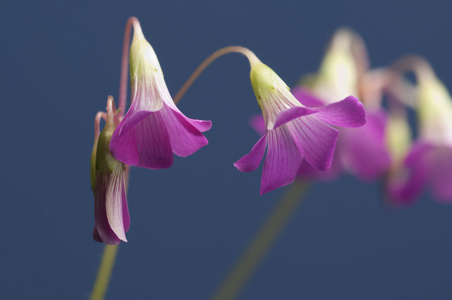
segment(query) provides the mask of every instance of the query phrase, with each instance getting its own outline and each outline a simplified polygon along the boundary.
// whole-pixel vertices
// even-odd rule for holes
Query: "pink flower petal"
[[[437,147],[429,152],[428,163],[429,172],[427,173],[431,176],[428,177],[432,188],[432,192],[435,198],[443,202],[452,202],[452,148],[445,146],[440,146],[442,147]]]
[[[161,91],[156,84],[153,76],[140,76],[139,81],[135,82],[136,86],[132,88],[132,101],[130,109],[134,111],[143,111],[156,112],[160,110],[163,105],[162,96],[164,97],[168,92],[166,86]]]
[[[161,112],[137,112],[128,118],[129,112],[123,119],[114,132],[110,144],[110,150],[116,159],[126,164],[153,169],[169,168],[173,162],[173,157],[170,140]]]
[[[196,119],[191,119],[185,116],[179,109],[175,104],[168,92],[168,96],[163,98],[166,105],[168,107],[175,113],[177,113],[198,130],[201,132],[204,132],[211,129],[212,125],[211,121],[200,120]]]
[[[329,182],[337,179],[344,169],[341,163],[340,154],[340,148],[336,147],[331,166],[328,170],[320,170],[314,167],[307,162],[307,160],[303,160],[302,164],[297,172],[297,178],[308,179],[306,180],[324,181]],[[339,140],[341,139],[339,136]]]
[[[275,129],[282,125],[291,121],[297,118],[315,113],[316,113],[316,110],[311,109],[304,107],[293,107],[284,111],[283,111],[277,115],[274,126],[270,129]]]
[[[190,120],[181,113],[173,110],[165,105],[164,106],[161,111],[162,117],[165,121],[166,128],[168,132],[172,150],[176,155],[184,157],[191,155],[202,147],[208,144],[208,141],[202,133],[187,120]],[[202,123],[198,123],[199,126]]]
[[[259,166],[262,159],[264,155],[267,144],[267,136],[265,133],[254,146],[250,152],[237,161],[234,165],[239,171],[244,172],[250,172],[256,170]]]
[[[98,242],[103,243],[103,242],[97,230],[96,226],[95,225],[93,231],[92,235],[93,239]]]
[[[255,115],[250,118],[250,126],[260,135],[261,135],[265,134],[266,130],[265,122],[263,117],[260,113],[259,115]]]
[[[264,163],[261,184],[260,193],[261,195],[275,189],[289,184],[293,182],[296,175],[297,171],[301,164],[303,157],[294,141],[292,136],[286,126],[282,126],[278,128],[267,132],[268,142],[268,149],[266,158]]]
[[[311,115],[296,119],[289,123],[287,125],[297,144],[306,160],[313,166],[321,170],[325,170],[330,168],[339,131],[316,119],[315,115]]]
[[[385,139],[386,121],[386,117],[379,112],[366,114],[368,122],[361,128],[345,129],[341,129],[339,147],[341,148],[342,158],[350,171],[359,178],[366,181],[373,180],[378,178],[388,171],[391,165],[391,158],[387,148]]]
[[[326,104],[320,99],[311,93],[306,89],[302,87],[296,87],[291,90],[292,93],[298,101],[302,104],[307,107],[320,107]]]
[[[317,108],[318,112],[314,115],[317,119],[323,121],[328,124],[335,126],[342,127],[358,127],[363,126],[366,122],[366,116],[364,108],[361,102],[354,96],[350,96],[339,102],[337,102],[321,107]]]
[[[420,142],[413,145],[411,150],[406,159],[405,164],[407,168],[407,174],[402,174],[396,178],[391,178],[388,184],[387,189],[388,195],[393,202],[404,205],[411,203],[419,197],[428,179],[427,157],[432,148],[427,143]]]
[[[204,132],[210,130],[212,126],[212,122],[203,120],[191,119],[187,118],[186,116],[181,113],[182,115],[187,121],[188,122],[198,130],[201,132]]]
[[[111,229],[116,235],[119,239],[123,241],[127,241],[125,233],[129,228],[130,224],[130,219],[127,205],[127,201],[125,189],[124,175],[124,171],[114,170],[110,176],[110,180],[109,184],[107,188],[106,203],[106,213],[109,225]]]
[[[110,224],[110,221],[108,215],[107,208],[117,207],[117,202],[121,206],[120,213],[120,220],[116,221],[119,223],[129,223],[128,218],[124,218],[122,206],[124,201],[126,201],[125,188],[123,185],[122,189],[111,182],[111,174],[96,175],[95,207],[95,228],[93,232],[93,237],[96,241],[100,241],[109,244],[119,244],[122,238],[122,240],[126,241],[125,234],[126,229],[120,229],[117,231],[124,233],[120,237],[114,232]],[[112,194],[118,192],[118,194]],[[113,201],[116,204],[112,204]]]

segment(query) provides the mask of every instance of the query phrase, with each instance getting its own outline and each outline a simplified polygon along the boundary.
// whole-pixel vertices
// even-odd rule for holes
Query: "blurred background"
[[[89,178],[89,161],[92,148],[94,115],[105,108],[108,95],[118,96],[122,44],[125,23],[130,16],[138,17],[145,35],[156,51],[170,92],[174,95],[198,64],[213,51],[228,45],[241,45],[249,48],[292,87],[304,73],[317,71],[329,38],[338,27],[346,25],[361,34],[368,47],[372,67],[386,66],[406,54],[417,53],[429,60],[441,80],[452,89],[451,54],[452,49],[450,7],[447,1],[230,1],[50,1],[14,1],[0,0],[0,83],[2,116],[0,120],[2,166],[0,170],[0,299],[87,299],[91,291],[104,246],[93,241],[91,235],[94,224],[93,199]],[[132,168],[128,196],[131,224],[127,243],[121,243],[106,299],[208,299],[215,291],[283,193],[284,188],[259,196],[261,169],[252,173],[239,173],[232,164],[250,150],[259,137],[248,125],[248,117],[260,111],[249,81],[249,64],[243,56],[231,53],[213,63],[181,100],[179,107],[190,118],[212,120],[213,128],[206,134],[210,144],[188,158],[177,157],[169,170],[149,170]],[[380,183],[361,183],[352,176],[344,176],[333,183],[315,183],[270,251],[242,291],[240,299],[452,299],[452,206],[436,202],[427,193],[414,205],[404,209],[389,209],[381,205]]]

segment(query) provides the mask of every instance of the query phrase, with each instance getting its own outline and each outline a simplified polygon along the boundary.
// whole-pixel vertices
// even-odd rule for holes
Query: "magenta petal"
[[[350,96],[339,102],[334,103],[318,108],[317,107],[318,113],[314,116],[318,119],[326,123],[334,126],[343,127],[358,127],[363,126],[366,122],[366,116],[364,108],[361,102],[354,96]]]
[[[167,109],[172,111],[176,114],[178,114],[194,127],[201,132],[204,132],[211,129],[212,125],[211,121],[200,120],[196,119],[191,119],[185,116],[179,109],[168,94],[168,95],[169,96],[164,98],[165,105],[164,105]]]
[[[210,130],[212,126],[212,122],[210,121],[200,120],[194,119],[190,119],[185,116],[181,113],[180,113],[184,118],[184,119],[201,132],[204,132]]]
[[[310,107],[319,107],[325,105],[325,103],[320,99],[311,93],[306,89],[302,87],[296,87],[291,90],[291,91],[293,95],[298,101],[305,106]]]
[[[162,115],[166,122],[165,123],[171,143],[172,150],[176,155],[184,157],[191,155],[202,147],[208,144],[208,142],[204,135],[188,121],[190,119],[186,118],[181,112],[171,110],[170,108],[165,105],[160,112]]]
[[[429,177],[428,173],[427,162],[428,155],[431,150],[431,146],[422,142],[420,142],[413,145],[412,148],[405,161],[405,165],[408,173],[400,178],[392,178],[388,183],[388,194],[394,202],[401,204],[407,204],[411,203],[419,197]]]
[[[109,244],[119,244],[121,240],[126,241],[125,233],[128,229],[130,224],[130,220],[127,207],[127,201],[125,191],[125,184],[123,174],[119,173],[118,170],[114,170],[112,174],[100,174],[96,177],[95,206],[95,228],[93,232],[93,237],[96,241],[100,241]]]
[[[350,171],[352,173],[362,180],[367,181],[376,179],[389,170],[391,163],[391,159],[385,144],[380,141],[375,139],[375,137],[368,133],[370,131],[363,127],[355,129],[341,131],[342,139],[345,141],[341,145],[344,151],[342,157],[346,165]]]
[[[433,194],[438,200],[446,202],[452,202],[452,149],[447,146],[441,146],[429,152],[428,162],[429,174],[429,180],[431,184]]]
[[[391,158],[387,148],[385,139],[386,121],[386,116],[379,112],[368,114],[367,123],[360,128],[346,129],[341,130],[340,145],[342,157],[346,165],[352,173],[362,180],[374,180],[381,176],[388,171],[391,165]]]
[[[410,204],[414,202],[420,195],[423,189],[426,179],[425,169],[417,168],[411,171],[408,178],[404,181],[400,181],[392,179],[392,182],[389,181],[387,191],[388,195],[391,199],[391,201],[397,204],[404,205]]]
[[[303,157],[294,141],[292,136],[286,126],[281,126],[281,127],[267,132],[268,142],[268,146],[267,155],[264,163],[261,181],[260,195],[266,193],[282,186],[288,185],[294,181],[297,171],[301,164]]]
[[[156,169],[167,168],[171,166],[173,162],[173,157],[170,140],[161,112],[137,112],[128,118],[129,112],[120,123],[114,132],[110,144],[110,150],[116,159],[126,164],[145,168]]]
[[[117,236],[110,227],[107,216],[106,211],[106,184],[101,183],[97,187],[96,191],[95,204],[95,229],[93,233],[93,238],[97,241],[103,242],[107,244],[119,244],[121,240]],[[96,179],[99,180],[99,177]],[[105,188],[101,187],[105,186]]]
[[[292,107],[292,108],[285,110],[278,114],[276,118],[275,123],[272,129],[275,129],[282,125],[302,116],[312,114],[316,112],[316,110],[311,109],[304,107]]]
[[[93,239],[98,242],[103,243],[103,242],[97,230],[96,226],[95,225],[93,231],[92,235]]]
[[[259,115],[255,115],[250,118],[250,125],[257,133],[261,135],[265,134],[266,130],[265,122],[264,119],[260,113]]]
[[[124,171],[120,172],[115,169],[111,175],[110,183],[107,189],[106,210],[107,218],[111,229],[116,235],[119,239],[123,241],[127,241],[125,233],[129,228],[130,224],[130,219],[127,204],[126,191],[125,193]]]
[[[313,181],[324,181],[329,182],[337,179],[344,169],[341,163],[339,147],[336,147],[331,166],[328,170],[320,170],[314,167],[307,162],[307,160],[303,160],[302,164],[297,172],[297,178],[305,179]],[[340,136],[339,139],[340,142]]]
[[[321,170],[329,169],[331,165],[336,143],[338,137],[339,131],[316,119],[316,115],[312,115],[296,119],[289,123],[288,127],[303,155],[308,162],[313,166]]]
[[[267,135],[265,134],[254,146],[250,152],[233,164],[239,171],[244,172],[250,172],[256,170],[259,166],[262,159],[264,155],[267,144]]]

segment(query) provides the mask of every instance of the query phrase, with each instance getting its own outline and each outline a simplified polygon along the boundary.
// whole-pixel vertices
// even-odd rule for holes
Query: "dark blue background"
[[[124,26],[129,16],[139,17],[145,35],[156,51],[170,92],[174,95],[194,69],[208,55],[222,46],[237,45],[249,47],[265,63],[271,67],[292,87],[303,73],[317,71],[329,37],[340,25],[350,26],[363,36],[369,49],[372,67],[386,66],[405,54],[416,53],[423,55],[432,63],[440,79],[452,89],[451,54],[452,50],[450,7],[446,1],[399,1],[285,1],[137,1],[131,2],[107,1],[0,1],[0,92],[1,98],[0,239],[0,299],[87,299],[92,289],[103,247],[90,238],[94,222],[93,201],[89,180],[89,160],[93,139],[93,122],[96,111],[104,110],[109,93],[117,98]],[[121,245],[106,299],[208,299],[212,294],[275,204],[283,188],[259,198],[260,172],[240,173],[231,164],[251,149],[259,137],[248,125],[249,116],[259,111],[249,80],[249,67],[245,58],[232,53],[210,66],[181,101],[180,108],[188,117],[213,120],[213,129],[206,134],[210,144],[189,158],[176,158],[171,169],[155,171],[132,168],[128,197],[132,223],[127,235],[129,242]],[[404,210],[382,209],[378,183],[364,183],[346,176],[333,184],[320,183],[313,185],[288,226],[244,289],[240,299],[450,299],[452,294],[452,206],[437,203],[426,194],[416,205]]]

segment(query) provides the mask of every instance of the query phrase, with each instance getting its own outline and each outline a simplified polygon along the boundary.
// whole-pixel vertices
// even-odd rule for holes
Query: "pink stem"
[[[408,55],[401,58],[392,64],[391,68],[396,72],[403,73],[410,71],[414,72],[418,81],[421,81],[427,79],[435,78],[435,74],[430,64],[423,57],[416,55]]]
[[[102,119],[106,120],[106,118],[107,114],[104,112],[98,112],[95,117],[94,130],[95,140],[96,142],[100,134],[100,120]]]
[[[131,32],[132,24],[134,27],[134,29],[140,27],[140,23],[136,17],[130,17],[126,24],[124,36],[123,47],[123,51],[121,63],[120,87],[119,92],[119,101],[120,117],[124,116],[126,105],[127,83],[128,75],[128,71],[129,47]]]
[[[251,68],[255,63],[259,63],[260,61],[253,52],[246,48],[239,46],[231,46],[225,47],[220,49],[216,51],[204,60],[197,68],[180,89],[177,94],[173,97],[174,103],[177,104],[189,88],[204,70],[214,61],[218,58],[226,54],[231,53],[240,53],[246,56],[250,63]]]

